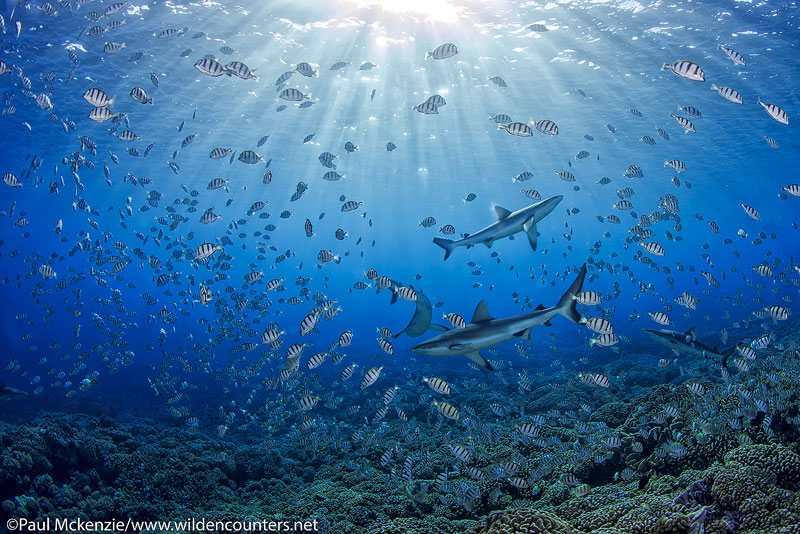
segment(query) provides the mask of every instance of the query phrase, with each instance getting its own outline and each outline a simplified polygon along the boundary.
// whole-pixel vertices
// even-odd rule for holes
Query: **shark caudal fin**
[[[721,365],[723,369],[727,367],[727,362],[730,356],[734,354],[737,350],[738,344],[733,346],[732,347],[721,352],[722,356]]]
[[[561,298],[556,306],[558,314],[575,323],[580,324],[584,323],[585,319],[579,314],[576,307],[577,303],[576,297],[578,293],[582,291],[582,286],[587,272],[586,265],[584,264],[572,284],[567,291]]]
[[[437,238],[439,237],[433,239],[433,242],[445,250],[444,260],[447,260],[452,253],[456,246],[455,242],[451,240],[443,238]]]

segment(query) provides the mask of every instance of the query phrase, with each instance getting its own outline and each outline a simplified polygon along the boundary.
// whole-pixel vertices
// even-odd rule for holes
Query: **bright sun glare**
[[[378,8],[387,12],[405,15],[417,16],[427,21],[451,23],[455,22],[463,8],[447,0],[350,0],[360,8]]]

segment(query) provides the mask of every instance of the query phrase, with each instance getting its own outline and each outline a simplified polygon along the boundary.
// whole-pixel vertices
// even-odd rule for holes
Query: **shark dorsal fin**
[[[502,220],[508,217],[511,213],[510,211],[500,206],[495,206],[495,210],[498,218],[498,220]]]
[[[695,326],[687,330],[685,334],[687,338],[689,338],[693,340],[696,339],[696,326]]]
[[[535,309],[536,311],[544,309],[544,306],[540,303]]]
[[[481,300],[477,305],[470,323],[472,324],[476,323],[480,323],[487,322],[493,318],[489,315],[488,306],[485,301],[486,300]]]

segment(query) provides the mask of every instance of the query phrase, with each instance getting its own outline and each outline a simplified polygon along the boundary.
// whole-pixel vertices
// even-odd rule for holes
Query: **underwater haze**
[[[0,176],[0,530],[152,532],[255,531],[385,534],[681,534],[787,534],[800,532],[800,340],[795,303],[800,296],[800,140],[794,124],[800,108],[800,12],[796,2],[409,0],[243,1],[0,0]]]

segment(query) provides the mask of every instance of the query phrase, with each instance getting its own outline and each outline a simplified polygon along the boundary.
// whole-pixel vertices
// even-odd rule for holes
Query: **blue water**
[[[42,411],[128,411],[185,428],[189,415],[212,434],[218,405],[245,402],[257,390],[257,405],[289,394],[293,408],[299,391],[262,392],[260,383],[277,377],[291,343],[308,342],[300,369],[305,386],[320,394],[351,395],[368,367],[384,366],[381,391],[393,384],[418,388],[422,377],[435,373],[454,382],[473,379],[492,388],[499,380],[515,382],[521,368],[549,373],[554,359],[577,371],[605,372],[605,364],[638,354],[653,367],[660,357],[678,357],[643,334],[642,328],[661,328],[646,315],[673,306],[668,314],[680,332],[697,325],[699,340],[720,348],[776,330],[777,321],[754,315],[775,304],[792,310],[797,296],[798,200],[781,189],[800,182],[800,140],[794,122],[800,108],[797,5],[791,2],[128,2],[120,11],[93,23],[85,16],[111,3],[51,2],[56,13],[47,15],[42,2],[0,2],[5,29],[0,58],[13,72],[0,77],[0,94],[16,111],[0,117],[3,135],[1,173],[14,173],[22,189],[0,184],[2,382],[28,393],[2,405],[3,418],[33,417]],[[588,259],[589,277],[583,287],[604,297],[600,306],[578,306],[586,317],[606,316],[620,340],[612,349],[587,346],[594,333],[556,316],[551,328],[535,328],[523,357],[512,340],[483,355],[512,367],[496,374],[470,368],[462,356],[441,360],[409,352],[436,332],[393,340],[394,356],[382,354],[375,340],[377,327],[399,332],[413,315],[414,303],[402,300],[390,306],[388,290],[352,289],[370,269],[424,292],[432,302],[434,323],[454,311],[469,321],[476,304],[483,298],[496,318],[554,305]],[[539,248],[533,252],[523,234],[498,241],[491,247],[457,248],[446,262],[432,237],[458,238],[496,221],[495,205],[514,211],[532,203],[520,189],[536,189],[545,198],[563,194],[561,205],[539,223]],[[636,217],[659,211],[659,198],[673,194],[679,203],[680,231],[674,219],[654,223],[652,239],[664,247],[664,257],[645,254],[628,229],[638,222],[630,212],[613,209],[618,190],[629,186]],[[92,122],[83,92],[96,86],[115,98],[113,112],[126,114],[131,130],[142,138],[128,144],[108,134],[113,122]],[[312,299],[295,306],[278,301],[299,296],[298,276],[310,277],[309,296],[320,291],[342,310],[316,332],[301,338],[299,323],[316,305]],[[355,333],[344,363],[334,367],[329,356],[316,383],[308,381],[307,356],[326,351],[345,329]],[[526,124],[531,118],[554,120],[560,134],[512,137],[487,118],[502,113]],[[210,53],[224,65],[234,59],[248,65],[258,78],[208,77],[192,67]],[[260,344],[253,352],[229,351],[252,341],[272,322],[287,333],[276,352]],[[266,160],[250,166],[228,157],[212,161],[208,152],[217,147],[256,151]],[[701,65],[706,81],[691,81],[660,67],[684,59]],[[228,235],[231,241],[208,264],[193,261],[194,248]],[[693,121],[697,132],[686,134],[669,114],[692,105],[704,114]],[[249,308],[239,313],[227,287],[252,300],[260,295],[272,303],[262,312]],[[177,391],[188,391],[188,414],[170,417],[164,399]],[[324,151],[338,155],[336,170],[347,177],[336,183],[322,180]],[[311,94],[311,107],[301,108],[277,97],[285,87]],[[95,165],[76,169],[84,188],[78,191],[69,164],[61,162],[77,152]],[[295,72],[283,86],[274,81],[301,62],[311,63],[319,77],[307,78]],[[411,109],[437,93],[447,100],[437,114],[423,114]],[[450,41],[459,53],[445,60],[425,60],[425,53]],[[774,121],[756,101],[778,104],[788,114],[790,126]],[[724,100],[710,84],[734,87],[745,100],[741,106]],[[115,262],[97,264],[98,253],[130,259],[118,276],[110,272]],[[338,380],[344,365],[360,364],[346,391]],[[125,23],[95,38],[86,29],[115,20]],[[675,299],[685,291],[699,299],[696,311],[679,306]],[[171,215],[167,207],[186,218],[173,230],[155,220]],[[718,46],[725,45],[743,54],[747,66],[735,65]],[[266,201],[267,220],[246,213],[253,201]],[[140,105],[128,95],[139,85],[155,100]],[[244,274],[263,270],[263,281],[242,290]],[[205,226],[198,221],[205,209],[213,207],[221,220]],[[265,292],[267,280],[285,277],[285,292]],[[342,214],[340,196],[363,203],[356,211]],[[33,99],[44,92],[50,97],[54,119]],[[201,282],[217,299],[204,307],[198,300]],[[679,158],[689,169],[678,176],[663,162]],[[228,190],[206,190],[209,180],[229,178]],[[341,258],[322,266],[316,256],[325,248]],[[158,273],[132,251],[160,258]],[[96,155],[81,149],[78,136],[93,139]],[[46,280],[36,271],[49,262],[57,276]],[[623,170],[636,164],[644,178],[624,178]],[[752,268],[767,261],[773,277],[761,277]],[[309,190],[299,200],[289,201],[300,180]],[[155,315],[165,306],[177,320],[170,324]],[[108,41],[126,46],[114,55],[102,50]],[[158,288],[154,279],[170,272],[174,281]],[[156,35],[170,27],[184,32],[166,39]],[[147,204],[151,190],[162,195],[157,208]],[[598,221],[598,216],[619,215],[620,225]],[[758,210],[759,222],[747,216],[741,203]],[[708,271],[721,283],[710,287],[700,272]],[[457,235],[441,236],[439,227],[453,224]],[[534,173],[529,182],[511,180],[525,170]],[[570,171],[576,182],[561,181],[555,172]],[[95,213],[73,208],[80,196]],[[303,223],[309,218],[315,235],[306,238]],[[530,32],[529,24],[546,24],[547,32]],[[191,133],[199,136],[185,149],[180,142]],[[498,88],[488,78],[501,76],[508,86]],[[94,370],[98,373],[82,391],[78,386]],[[360,147],[349,154],[343,147],[348,140]],[[430,229],[419,222],[429,216],[437,220]],[[347,239],[333,237],[337,227],[348,232]],[[128,246],[122,254],[112,247],[116,240]],[[762,136],[769,136],[780,146],[773,150]],[[145,55],[135,63],[128,58],[139,50]],[[652,265],[637,260],[640,254],[652,258]],[[197,200],[196,212],[183,199]]]

